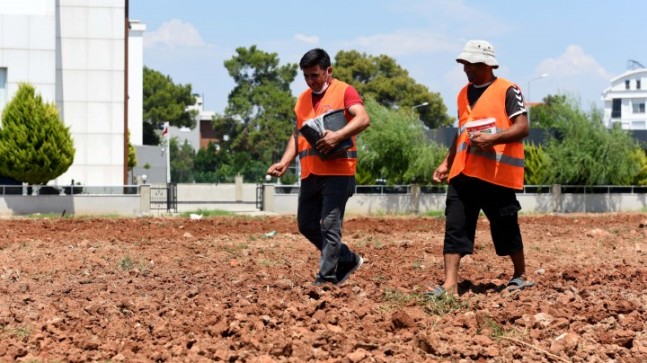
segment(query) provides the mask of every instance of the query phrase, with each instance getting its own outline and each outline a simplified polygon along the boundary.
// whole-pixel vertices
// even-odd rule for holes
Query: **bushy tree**
[[[525,162],[524,185],[542,185],[549,184],[549,181],[547,177],[547,170],[549,170],[551,161],[541,145],[536,145],[532,143],[528,143],[524,145]]]
[[[577,100],[563,95],[547,97],[543,106],[539,106],[532,109],[532,123],[551,127],[551,135],[544,149],[550,160],[550,166],[545,170],[546,184],[584,185],[588,186],[597,185],[627,185],[633,183],[641,171],[640,161],[634,155],[635,150],[640,148],[636,142],[627,131],[617,128],[607,129],[602,122],[602,112],[594,108],[588,113],[583,112],[579,107]]]
[[[195,152],[192,146],[186,141],[180,146],[178,143],[177,138],[174,137],[170,139],[171,165],[171,181],[174,183],[189,183],[194,181],[193,174]]]
[[[2,127],[0,131],[0,175],[8,176],[17,180],[36,185],[45,184],[65,173],[74,161],[75,149],[69,129],[60,118],[58,111],[54,104],[44,102],[41,96],[37,95],[33,86],[23,83],[19,87],[15,95],[2,112]]]
[[[166,76],[159,72],[144,66],[143,81],[143,143],[146,145],[157,145],[161,142],[155,130],[161,130],[164,122],[168,121],[171,126],[195,128],[195,111],[187,111],[187,106],[195,105],[195,98],[192,93],[192,88],[190,84],[183,85],[174,83],[170,76]]]
[[[127,160],[128,165],[127,165],[130,170],[136,166],[137,166],[137,158],[136,151],[134,147],[130,141],[130,132],[128,129],[128,162]]]
[[[433,172],[436,167],[442,160],[446,152],[445,148],[427,140],[422,124],[414,113],[409,110],[395,110],[384,107],[371,98],[367,98],[365,102],[367,110],[371,118],[371,126],[357,137],[359,159],[358,164],[358,182],[367,181],[372,184],[378,179],[386,179],[388,184],[406,184],[410,183],[431,184]]]
[[[223,154],[219,153],[214,143],[209,142],[206,148],[202,148],[197,151],[194,162],[194,178],[196,183],[218,183],[222,178],[218,175],[220,167],[223,163],[222,156]]]
[[[286,142],[294,127],[294,117],[293,108],[295,100],[290,87],[296,76],[297,64],[279,65],[279,59],[276,53],[267,53],[253,46],[247,48],[241,47],[236,49],[237,54],[224,63],[229,74],[237,84],[230,93],[224,114],[214,117],[213,126],[221,141],[227,134],[231,141],[221,145],[221,152],[246,152],[251,157],[250,162],[257,161],[267,166],[279,155],[283,152]]]
[[[640,165],[640,170],[635,177],[632,183],[634,185],[647,185],[647,150],[637,148],[632,152],[631,157],[634,160]]]
[[[428,128],[435,128],[453,125],[454,119],[447,114],[447,108],[438,92],[430,92],[427,87],[418,83],[392,58],[385,55],[372,56],[352,50],[353,51],[340,51],[336,54],[333,68],[335,77],[354,86],[363,97],[370,97],[374,99],[380,104],[388,108],[397,108],[414,111]],[[423,107],[417,107],[412,110],[413,106],[421,105],[426,102],[429,104]]]

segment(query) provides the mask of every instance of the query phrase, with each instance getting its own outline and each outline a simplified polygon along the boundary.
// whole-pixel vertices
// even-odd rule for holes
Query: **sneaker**
[[[317,286],[321,286],[325,284],[330,283],[334,285],[338,283],[332,279],[325,278],[317,274],[317,275],[316,279],[312,282],[312,285]]]
[[[336,274],[337,278],[337,284],[341,284],[354,272],[363,264],[363,258],[359,255],[355,254],[355,262],[350,264],[339,264],[337,268]]]

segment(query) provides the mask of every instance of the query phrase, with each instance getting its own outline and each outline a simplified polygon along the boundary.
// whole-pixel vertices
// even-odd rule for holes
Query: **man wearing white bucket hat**
[[[525,278],[525,259],[521,234],[518,222],[518,212],[521,208],[514,191],[523,189],[524,171],[524,154],[522,140],[530,133],[522,93],[516,84],[494,75],[493,70],[499,67],[492,44],[483,40],[469,40],[456,60],[462,65],[469,83],[459,92],[457,99],[458,113],[458,130],[457,135],[445,158],[435,171],[433,177],[435,182],[448,181],[446,205],[446,223],[443,252],[444,258],[445,279],[443,284],[427,292],[427,296],[436,297],[458,294],[458,273],[461,257],[473,253],[476,227],[479,214],[482,210],[490,222],[491,234],[497,256],[510,256],[514,269],[512,276],[507,285],[508,290],[519,290],[535,284]]]

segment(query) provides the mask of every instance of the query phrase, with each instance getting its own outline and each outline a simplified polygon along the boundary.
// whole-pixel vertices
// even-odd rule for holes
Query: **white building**
[[[132,145],[142,145],[142,83],[143,61],[142,34],[146,27],[136,21],[129,25],[125,0],[0,0],[0,111],[12,98],[21,82],[31,83],[45,101],[55,103],[65,124],[69,126],[74,142],[76,153],[73,165],[52,184],[68,185],[72,179],[85,185],[122,185],[127,183],[127,130],[130,129]]]
[[[603,93],[604,109],[604,121],[606,126],[610,127],[615,124],[621,125],[622,129],[631,130],[647,130],[647,115],[646,111],[647,95],[647,68],[634,61],[629,61],[629,68],[626,72],[611,80],[611,87],[607,88]]]

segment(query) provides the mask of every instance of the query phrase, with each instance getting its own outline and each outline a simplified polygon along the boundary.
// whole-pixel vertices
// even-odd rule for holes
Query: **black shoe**
[[[359,255],[355,254],[353,263],[342,264],[338,264],[336,273],[338,284],[340,284],[343,282],[354,272],[363,264],[363,258]]]
[[[317,275],[316,279],[312,282],[312,285],[317,286],[321,286],[328,283],[335,285],[337,284],[337,281],[334,279],[325,278],[317,274]]]

